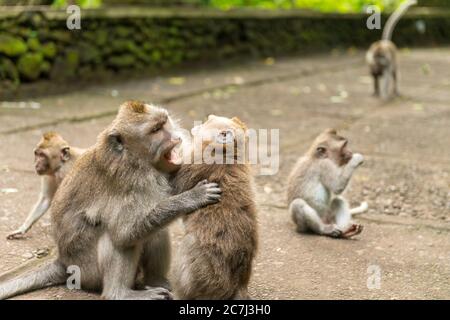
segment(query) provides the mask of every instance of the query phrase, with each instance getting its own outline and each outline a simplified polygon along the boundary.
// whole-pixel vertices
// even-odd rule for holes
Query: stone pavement
[[[274,176],[256,176],[261,243],[250,288],[251,293],[255,299],[397,299],[450,299],[450,49],[416,49],[402,51],[400,58],[400,89],[402,96],[392,101],[384,102],[371,97],[371,83],[361,52],[354,52],[275,60],[269,59],[224,67],[181,72],[154,79],[132,80],[122,84],[101,85],[71,93],[34,99],[35,104],[0,103],[0,138],[2,145],[0,159],[0,189],[17,189],[12,193],[0,192],[0,274],[12,270],[23,263],[25,269],[50,257],[38,259],[39,249],[54,251],[47,214],[23,240],[6,241],[8,232],[20,225],[38,195],[39,181],[33,171],[33,147],[44,130],[57,130],[73,145],[87,147],[94,143],[97,134],[111,121],[120,103],[129,98],[161,103],[180,119],[184,128],[192,127],[194,120],[201,120],[210,113],[242,118],[251,128],[280,129],[280,171]],[[354,205],[363,200],[369,201],[370,211],[355,218],[365,225],[363,233],[353,240],[337,240],[295,233],[285,205],[285,181],[290,169],[296,160],[307,148],[313,137],[326,127],[335,127],[349,138],[351,148],[367,156],[364,164],[355,175],[346,195]],[[71,292],[61,287],[42,290],[18,298],[23,299],[83,299],[98,298],[95,294]],[[381,271],[381,288],[367,289],[368,266],[377,265]],[[174,248],[182,231],[177,221],[171,227]]]

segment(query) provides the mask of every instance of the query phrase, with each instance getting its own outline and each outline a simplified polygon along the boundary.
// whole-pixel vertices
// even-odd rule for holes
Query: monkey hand
[[[354,153],[350,162],[350,165],[355,168],[360,166],[364,161],[364,156],[358,153]]]
[[[7,235],[7,240],[13,240],[22,238],[25,234],[26,232],[27,231],[20,228],[16,230]]]
[[[196,186],[189,191],[192,195],[192,199],[197,202],[198,206],[202,207],[219,202],[220,200],[222,191],[217,183],[210,183],[206,180],[202,180],[204,181],[199,182]]]

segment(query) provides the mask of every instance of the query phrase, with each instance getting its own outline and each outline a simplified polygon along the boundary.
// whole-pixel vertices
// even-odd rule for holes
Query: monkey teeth
[[[175,149],[172,149],[164,155],[165,159],[170,163],[176,165],[180,165],[181,163],[181,159]]]

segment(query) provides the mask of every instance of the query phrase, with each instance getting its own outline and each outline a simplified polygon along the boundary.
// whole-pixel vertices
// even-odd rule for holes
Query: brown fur
[[[185,192],[172,196],[168,180],[168,172],[158,169],[167,167],[164,163],[173,162],[172,151],[180,142],[177,131],[166,110],[157,107],[136,102],[130,102],[122,105],[117,116],[109,127],[98,136],[97,143],[83,154],[58,189],[51,207],[54,238],[58,249],[58,255],[53,264],[0,284],[0,299],[52,285],[62,284],[67,280],[66,267],[77,266],[81,272],[81,285],[82,289],[101,290],[105,299],[171,299],[166,276],[170,262],[170,240],[166,226],[178,217],[220,200],[220,189],[217,184],[204,182]],[[136,290],[138,270],[142,273],[142,284],[145,290]]]
[[[182,166],[175,177],[174,184],[183,190],[187,190],[200,181],[206,179],[211,182],[217,182],[222,190],[222,198],[221,202],[199,210],[183,219],[186,231],[181,244],[175,274],[175,288],[176,296],[182,299],[217,299],[248,298],[247,289],[252,270],[252,263],[257,247],[257,238],[256,207],[254,198],[253,183],[250,167],[246,164],[191,164]],[[232,119],[235,128],[245,129],[245,125],[240,121]],[[214,118],[211,122],[214,127]]]
[[[307,153],[297,161],[289,176],[287,192],[289,211],[294,222],[297,226],[297,232],[311,232],[332,237],[341,237],[348,238],[360,233],[362,229],[362,225],[354,224],[351,220],[351,211],[347,202],[341,195],[345,189],[354,171],[363,161],[362,155],[352,153],[347,145],[347,140],[341,136],[333,129],[327,129],[315,139]]]
[[[35,169],[37,174],[41,176],[41,189],[38,201],[36,203],[21,226],[9,234],[6,238],[10,240],[21,238],[32,226],[36,222],[46,213],[52,201],[56,191],[67,174],[72,168],[76,161],[85,150],[79,148],[71,147],[57,132],[45,132],[34,150],[35,156]]]
[[[347,145],[347,139],[337,134],[337,131],[334,129],[327,129],[317,137],[312,144],[308,151],[307,155],[311,158],[317,158],[326,156],[334,160],[340,166],[346,165],[351,158],[352,154]],[[318,153],[316,148],[323,147],[326,149],[326,154],[322,155]]]
[[[60,175],[60,181],[70,169],[74,163],[85,150],[80,148],[72,147],[56,132],[51,131],[43,134],[35,149],[35,163],[36,169],[41,166],[42,172],[41,174],[38,169],[38,174],[52,175],[56,175],[58,170],[63,169]]]

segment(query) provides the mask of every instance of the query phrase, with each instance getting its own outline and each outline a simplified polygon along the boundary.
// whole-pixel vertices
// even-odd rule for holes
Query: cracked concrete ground
[[[13,188],[15,193],[0,193],[0,274],[23,264],[25,269],[43,260],[35,258],[37,249],[53,248],[48,215],[39,221],[24,240],[6,241],[6,235],[21,223],[38,195],[39,181],[33,171],[33,147],[44,130],[58,130],[73,145],[87,147],[95,141],[96,136],[111,120],[120,103],[128,99],[137,99],[161,103],[182,120],[184,127],[191,127],[194,120],[201,120],[209,113],[240,117],[252,128],[280,128],[280,171],[274,176],[256,176],[261,243],[250,288],[253,298],[261,299],[450,299],[450,49],[429,49],[403,50],[400,56],[400,88],[402,96],[392,101],[382,102],[370,96],[371,86],[362,53],[338,54],[251,62],[224,68],[179,73],[149,80],[134,80],[118,85],[106,85],[61,95],[33,99],[41,105],[38,109],[23,108],[17,103],[0,103],[0,137],[2,144],[0,162],[0,189]],[[296,160],[306,149],[314,136],[327,127],[335,127],[350,139],[351,148],[364,154],[367,160],[355,175],[346,195],[354,205],[363,200],[369,201],[370,210],[356,219],[366,226],[363,233],[353,240],[335,240],[317,236],[297,234],[287,212],[285,201],[285,181],[290,169]],[[19,297],[19,299],[91,299],[99,296],[58,287],[42,290]],[[368,269],[372,265],[380,266],[382,286],[378,289],[367,289]],[[182,231],[178,222],[171,226],[174,248]]]

